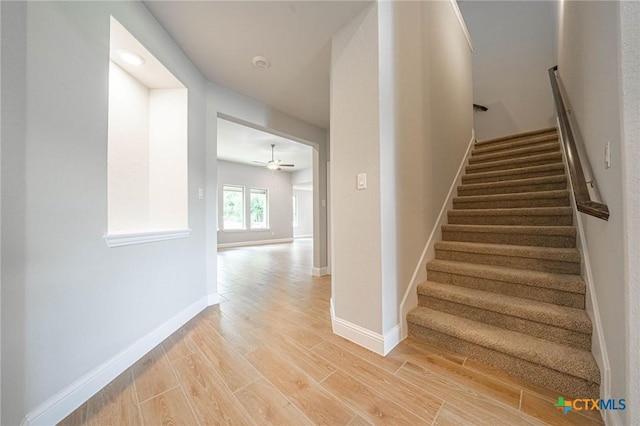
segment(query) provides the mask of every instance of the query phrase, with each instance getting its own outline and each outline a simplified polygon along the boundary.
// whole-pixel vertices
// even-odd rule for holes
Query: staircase
[[[448,216],[448,224],[442,227],[442,241],[435,244],[436,258],[427,264],[427,282],[418,285],[418,306],[407,315],[410,335],[502,369],[553,390],[566,397],[599,398],[600,372],[590,351],[592,324],[585,311],[585,284],[580,275],[581,258],[576,248],[576,236],[565,171],[556,129],[547,129],[481,142],[477,142]]]

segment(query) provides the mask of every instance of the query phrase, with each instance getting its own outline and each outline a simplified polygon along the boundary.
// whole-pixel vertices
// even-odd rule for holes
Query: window
[[[244,188],[240,186],[223,185],[223,230],[240,230],[245,229],[244,220]]]
[[[298,215],[298,199],[297,195],[293,195],[293,227],[297,227],[299,226]]]
[[[251,229],[268,229],[268,192],[266,189],[250,188],[250,214],[251,220],[250,225]]]
[[[110,30],[110,53],[108,99],[108,127],[107,190],[108,194],[107,233],[105,240],[109,247],[188,236],[188,129],[187,88],[112,16]]]

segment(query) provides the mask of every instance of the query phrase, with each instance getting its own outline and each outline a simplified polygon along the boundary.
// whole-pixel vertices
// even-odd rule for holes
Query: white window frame
[[[246,203],[245,188],[244,186],[228,184],[222,184],[222,210],[221,214],[222,222],[222,230],[225,232],[242,232],[246,231],[246,212]],[[226,188],[234,188],[239,189],[239,191],[233,190],[229,191],[240,192],[242,195],[242,206],[241,210],[242,216],[242,223],[241,228],[227,228],[225,222],[225,216],[224,212],[225,208],[225,196]]]
[[[298,228],[299,226],[299,212],[298,199],[298,195],[294,194],[292,195],[293,201],[293,218],[292,223],[294,228]]]
[[[270,230],[269,215],[269,190],[265,188],[249,187],[249,197],[247,201],[248,207],[248,216],[249,229],[253,231],[266,231]],[[265,194],[265,204],[264,219],[265,227],[254,227],[251,214],[251,198],[254,193],[259,194]]]

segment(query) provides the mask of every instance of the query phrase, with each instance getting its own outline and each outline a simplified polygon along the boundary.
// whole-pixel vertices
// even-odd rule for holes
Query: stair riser
[[[472,358],[533,382],[545,387],[556,391],[561,395],[568,398],[599,398],[599,385],[593,382],[548,368],[525,360],[474,344],[409,322],[408,331],[410,336],[427,341],[429,343]]]
[[[469,164],[477,164],[489,162],[523,157],[529,155],[534,155],[552,153],[560,153],[560,146],[558,143],[552,144],[547,143],[529,147],[525,147],[509,150],[504,150],[499,152],[485,153],[477,153],[469,158]]]
[[[468,174],[489,172],[492,171],[502,171],[515,169],[525,167],[554,164],[563,160],[560,153],[557,154],[550,154],[534,158],[521,158],[497,162],[492,162],[476,164],[471,164],[465,167],[465,172]]]
[[[558,235],[507,233],[484,232],[450,231],[442,230],[442,241],[449,241],[482,243],[533,246],[544,247],[567,248],[574,248],[576,243],[575,236]]]
[[[491,141],[480,141],[476,143],[476,147],[479,148],[497,147],[503,145],[510,145],[514,143],[525,142],[538,142],[545,139],[552,137],[557,140],[558,136],[557,131],[550,131],[548,132],[543,132],[534,134],[511,137]]]
[[[476,177],[474,174],[462,176],[462,184],[478,184],[496,182],[501,182],[513,180],[544,177],[555,176],[560,176],[564,174],[564,170],[560,169],[555,169],[553,170],[544,170],[535,172],[517,173],[512,173],[507,175]]]
[[[500,281],[472,276],[460,275],[445,272],[429,270],[427,273],[429,281],[432,281],[501,294],[529,299],[574,308],[584,309],[585,305],[585,298],[583,294],[575,293],[559,290],[541,287],[537,287],[510,282]]]
[[[517,186],[507,186],[483,188],[471,188],[463,186],[458,186],[458,196],[470,196],[487,195],[534,192],[544,191],[561,190],[566,189],[567,185],[565,180],[565,182],[537,184],[525,184]]]
[[[525,208],[548,207],[560,207],[569,206],[569,198],[567,194],[567,197],[559,198],[524,199],[504,200],[471,201],[461,200],[454,200],[453,205],[454,209],[484,209],[507,208]]]
[[[491,146],[484,146],[484,144],[477,144],[473,150],[472,155],[481,155],[506,151],[537,146],[554,142],[558,142],[557,134],[553,136],[535,139],[525,139],[513,142],[502,143]]]
[[[442,299],[431,297],[424,295],[419,295],[418,300],[419,305],[450,314],[514,331],[549,340],[561,344],[563,344],[585,350],[590,350],[591,346],[591,340],[590,335],[576,331],[558,327],[509,315],[499,313]]]
[[[580,274],[580,263],[569,262],[567,261],[543,259],[481,253],[476,253],[436,249],[436,259],[464,262],[524,269],[528,269],[545,272],[572,274]]]
[[[519,216],[509,215],[494,215],[490,216],[472,215],[467,216],[453,215],[448,215],[448,224],[484,225],[503,225],[526,226],[572,226],[574,217],[565,215],[564,216],[556,215],[542,216],[544,215],[529,216],[523,215]]]

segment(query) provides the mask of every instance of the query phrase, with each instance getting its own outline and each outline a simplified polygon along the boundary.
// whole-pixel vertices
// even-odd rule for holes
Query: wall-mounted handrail
[[[559,67],[555,66],[549,69],[549,75],[562,139],[564,146],[575,199],[578,211],[591,215],[604,220],[608,220],[609,212],[607,205],[591,200],[586,181],[583,168],[579,156],[575,137],[570,124],[567,110],[560,91],[559,83],[556,72]]]
[[[474,102],[473,107],[474,111],[487,111],[488,109],[488,107],[479,104],[475,104]]]

